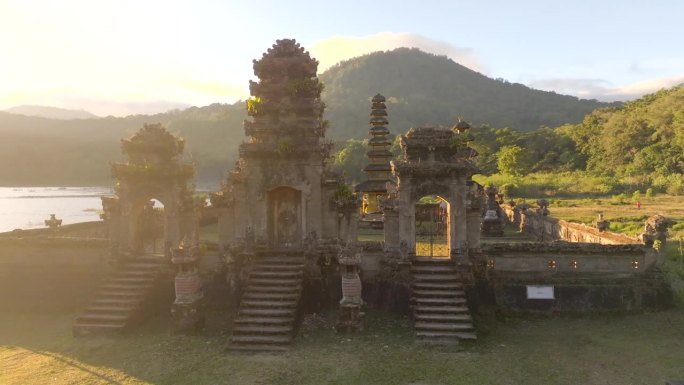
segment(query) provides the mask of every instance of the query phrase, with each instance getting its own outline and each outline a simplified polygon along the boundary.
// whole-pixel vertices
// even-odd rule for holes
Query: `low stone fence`
[[[482,251],[487,259],[487,264],[490,268],[498,271],[517,272],[528,272],[537,275],[550,275],[563,272],[576,274],[585,273],[641,274],[652,269],[658,265],[658,253],[653,249],[641,244],[629,244],[615,245],[584,243],[578,244],[562,242],[538,243],[500,243],[483,246]]]
[[[0,240],[0,293],[0,309],[7,311],[75,311],[84,307],[91,299],[97,288],[112,272],[114,268],[107,261],[109,243],[107,239],[51,237],[42,237],[34,236],[22,237],[2,236]]]
[[[82,266],[97,265],[105,262],[109,251],[109,240],[100,238],[45,237],[0,237],[0,265],[63,265]]]
[[[522,230],[528,233],[534,235],[541,241],[564,240],[569,242],[582,243],[612,244],[616,245],[621,244],[642,244],[637,238],[621,234],[604,231],[582,224],[574,223],[538,214],[530,209],[523,212],[516,210],[507,205],[501,205],[510,222],[515,223],[521,223]]]
[[[533,242],[486,245],[482,250],[488,291],[498,308],[519,311],[566,312],[652,310],[662,309],[671,305],[671,293],[669,285],[662,272],[658,269],[658,255],[655,250],[644,245],[634,244],[615,245],[584,243],[552,242],[548,243]],[[532,297],[530,291],[541,290],[548,295],[541,298]]]

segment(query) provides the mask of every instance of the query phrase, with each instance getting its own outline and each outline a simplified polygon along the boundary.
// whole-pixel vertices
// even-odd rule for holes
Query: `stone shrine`
[[[391,171],[390,160],[394,157],[390,150],[391,144],[387,137],[389,135],[387,114],[384,96],[377,94],[372,99],[372,104],[370,116],[370,126],[369,133],[371,137],[368,144],[369,150],[366,154],[370,162],[364,169],[368,179],[355,186],[355,191],[362,195],[362,206],[361,211],[363,220],[373,225],[382,225],[382,213],[379,200],[387,196],[388,188],[393,188],[396,184],[391,178]]]

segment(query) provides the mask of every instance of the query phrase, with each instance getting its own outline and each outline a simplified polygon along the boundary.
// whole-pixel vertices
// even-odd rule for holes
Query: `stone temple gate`
[[[144,253],[144,215],[151,199],[156,199],[164,205],[164,249],[167,250],[178,245],[184,237],[189,237],[191,241],[197,238],[197,215],[198,203],[194,201],[194,190],[188,183],[194,175],[194,167],[180,162],[184,146],[184,140],[171,134],[159,124],[146,124],[134,136],[122,140],[122,150],[127,157],[127,162],[112,164],[112,174],[116,178],[115,197],[103,197],[103,214],[109,225],[110,239],[113,256],[124,255],[139,255]]]
[[[481,194],[479,186],[470,179],[478,170],[473,160],[477,153],[468,146],[465,131],[469,127],[463,121],[452,130],[428,126],[410,129],[406,134],[401,136],[402,160],[392,160],[392,170],[398,181],[398,192],[396,196],[384,201],[385,211],[385,246],[388,251],[408,250],[412,254],[416,246],[416,205],[421,198],[428,195],[438,196],[448,204],[447,233],[447,241],[450,257],[467,256],[470,249],[478,250],[480,246]]]

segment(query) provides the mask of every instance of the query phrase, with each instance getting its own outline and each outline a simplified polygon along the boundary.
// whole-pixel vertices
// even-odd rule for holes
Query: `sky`
[[[307,1],[119,0],[0,0],[0,110],[19,105],[42,105],[85,110],[101,116],[161,112],[172,108],[215,103],[231,103],[249,97],[248,80],[253,79],[252,60],[257,59],[279,38],[295,38],[319,60],[319,73],[340,61],[372,52],[407,46],[448,57],[487,76],[554,92],[607,101],[631,99],[684,82],[684,22],[684,2],[677,0],[579,0],[559,2],[545,0],[481,1]]]

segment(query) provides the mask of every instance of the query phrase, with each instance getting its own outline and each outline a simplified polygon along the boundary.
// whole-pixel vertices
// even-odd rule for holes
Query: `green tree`
[[[497,165],[500,172],[507,175],[517,176],[521,176],[525,175],[528,166],[527,164],[526,153],[524,149],[516,145],[505,146],[500,149],[498,153],[498,158]]]
[[[347,182],[355,182],[357,183],[365,179],[365,175],[362,169],[368,164],[368,159],[366,156],[366,152],[368,151],[367,140],[350,139],[344,142],[344,146],[334,155],[334,161],[333,166],[339,171],[344,173],[347,177]]]

